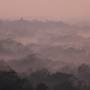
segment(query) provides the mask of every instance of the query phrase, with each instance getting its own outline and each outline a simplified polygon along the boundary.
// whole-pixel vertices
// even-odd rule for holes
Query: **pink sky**
[[[31,17],[40,18],[48,18],[52,19],[59,18],[64,20],[75,19],[87,19],[87,20],[89,19],[90,21],[90,0],[0,0],[0,18],[12,18],[23,17],[27,18]]]

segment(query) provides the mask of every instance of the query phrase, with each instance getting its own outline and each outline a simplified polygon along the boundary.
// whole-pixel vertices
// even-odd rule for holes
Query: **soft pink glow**
[[[43,17],[44,18],[51,18],[51,19],[53,18],[68,19],[76,18],[79,19],[77,18],[82,19],[90,19],[90,0],[0,0],[0,17],[3,18],[10,18],[25,17],[32,17],[39,18]]]

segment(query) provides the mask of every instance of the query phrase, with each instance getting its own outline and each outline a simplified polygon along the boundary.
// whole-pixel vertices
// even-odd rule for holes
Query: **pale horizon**
[[[38,1],[34,0],[6,0],[8,1],[4,0],[0,0],[0,18],[3,19],[17,19],[21,17],[28,19],[27,18],[31,19],[29,18],[42,19],[48,19],[59,20],[57,19],[63,20],[67,20],[65,21],[70,20],[90,20],[90,9],[89,11],[90,5],[90,0],[66,0],[68,1],[64,0],[36,0]]]

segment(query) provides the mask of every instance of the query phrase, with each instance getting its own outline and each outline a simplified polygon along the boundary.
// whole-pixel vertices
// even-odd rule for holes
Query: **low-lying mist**
[[[0,23],[0,58],[1,62],[3,59],[11,67],[17,72],[24,73],[29,72],[29,73],[33,71],[40,70],[44,68],[45,68],[52,72],[61,71],[65,67],[69,67],[66,69],[69,69],[68,72],[72,72],[73,70],[73,68],[75,68],[80,65],[84,63],[86,64],[90,64],[90,60],[89,62],[90,56],[90,33],[89,29],[90,29],[89,25],[82,25],[76,24],[78,25],[72,24],[73,25],[59,21],[48,21],[30,20],[32,21],[26,20],[21,19],[19,20],[9,21],[5,21],[1,20]],[[71,70],[70,68],[71,66]]]

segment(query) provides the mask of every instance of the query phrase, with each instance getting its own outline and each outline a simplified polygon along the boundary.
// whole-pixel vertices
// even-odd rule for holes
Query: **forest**
[[[22,74],[22,75],[17,74],[14,70],[10,69],[6,71],[1,70],[3,71],[0,71],[0,90],[90,90],[90,81],[88,80],[84,80],[79,78],[72,74],[63,73],[61,72],[51,73],[47,70],[45,69],[31,73],[30,75],[26,75]],[[80,65],[82,66],[78,67],[78,73],[81,74],[85,76],[86,75],[88,79],[90,78],[88,78],[90,74],[89,70],[88,72],[88,67],[84,65]]]

